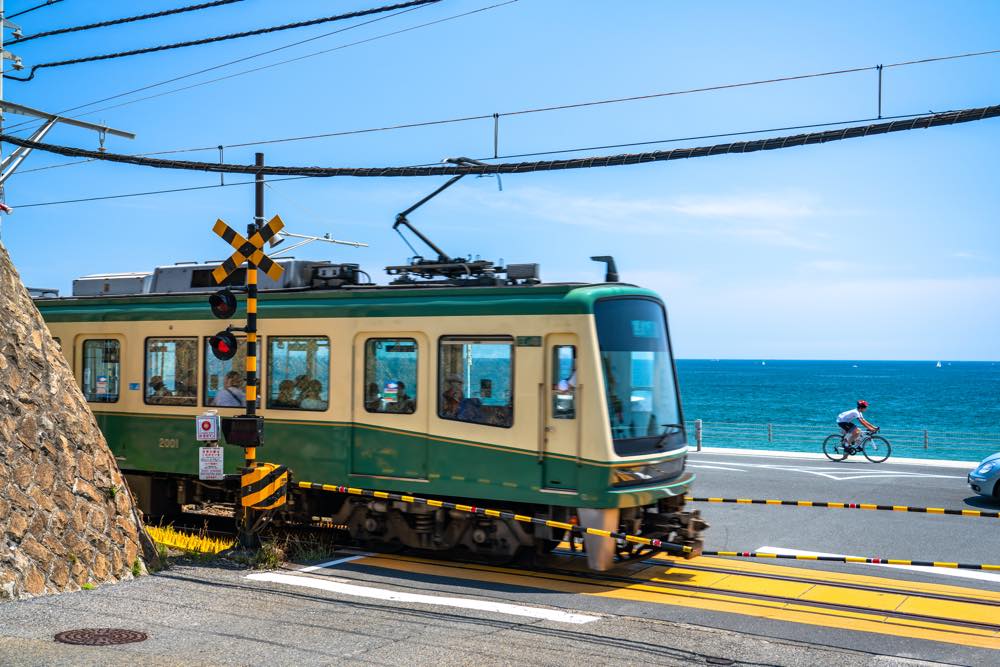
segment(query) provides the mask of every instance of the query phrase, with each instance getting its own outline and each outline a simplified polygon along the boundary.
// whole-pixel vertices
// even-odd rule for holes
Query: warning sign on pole
[[[224,473],[224,451],[222,447],[215,446],[199,447],[199,480],[223,480],[225,476]]]
[[[209,413],[196,417],[196,439],[199,441],[215,441],[219,440],[219,419],[218,415]]]

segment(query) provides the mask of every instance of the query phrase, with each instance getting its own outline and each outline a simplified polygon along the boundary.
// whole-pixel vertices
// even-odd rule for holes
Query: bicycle
[[[881,430],[878,428],[867,431],[865,435],[855,443],[851,444],[846,442],[846,434],[834,434],[827,437],[823,443],[823,452],[831,461],[844,461],[848,456],[862,453],[870,461],[874,463],[881,463],[888,459],[891,453],[891,445],[887,439],[876,434]]]

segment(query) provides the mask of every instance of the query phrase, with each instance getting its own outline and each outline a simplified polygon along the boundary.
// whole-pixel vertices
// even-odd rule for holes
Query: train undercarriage
[[[267,517],[272,526],[333,525],[345,530],[360,545],[384,548],[408,548],[425,551],[465,553],[490,560],[509,561],[525,550],[543,554],[551,551],[567,537],[565,530],[507,519],[486,517],[461,511],[399,501],[350,496],[328,492],[291,489],[287,504]],[[637,535],[692,548],[684,557],[700,555],[702,546],[701,533],[707,526],[697,511],[685,511],[683,495],[660,499],[655,505],[617,509],[574,508],[562,506],[491,502],[480,499],[448,499],[454,502],[473,504],[586,527]],[[237,500],[238,481],[209,483],[183,476],[153,476],[137,473],[126,473],[126,477],[142,511],[153,520],[168,521],[182,513],[182,508],[222,503],[231,504]],[[619,561],[645,557],[653,551],[649,547],[593,535],[584,535],[583,543],[590,568],[598,571],[610,569]]]

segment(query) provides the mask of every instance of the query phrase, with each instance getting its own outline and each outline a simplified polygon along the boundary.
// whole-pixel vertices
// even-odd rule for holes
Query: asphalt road
[[[752,551],[764,546],[845,555],[936,561],[1000,564],[1000,519],[879,511],[696,503],[711,525],[706,535],[706,549]],[[695,496],[850,502],[1000,511],[1000,503],[974,495],[966,482],[968,467],[947,462],[898,463],[891,460],[877,465],[856,457],[836,464],[822,457],[806,458],[785,453],[772,456],[707,450],[690,454],[688,464],[697,477],[692,491]],[[900,578],[1000,590],[1000,573],[913,570],[872,566],[800,563],[793,560],[781,563],[840,571],[873,573]]]
[[[556,604],[574,607],[593,620],[582,624],[518,617],[505,614],[395,601],[378,601],[248,578],[248,571],[204,566],[176,566],[165,573],[99,589],[0,605],[0,665],[104,665],[111,664],[196,665],[356,664],[371,665],[481,665],[652,664],[659,665],[724,664],[743,665],[901,665],[924,664],[862,650],[802,644],[793,641],[758,637],[644,616],[630,605],[614,607],[594,598],[535,604],[531,592],[508,587],[476,589],[437,581],[378,576],[364,570],[325,570],[301,575],[289,570],[286,575],[314,581],[348,581],[401,593],[419,591],[505,601],[538,610],[557,610]],[[112,647],[80,647],[57,644],[50,638],[59,631],[87,627],[116,627],[148,632],[148,641]]]

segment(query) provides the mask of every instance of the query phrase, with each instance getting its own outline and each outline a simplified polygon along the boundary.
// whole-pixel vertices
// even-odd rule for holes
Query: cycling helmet
[[[863,400],[859,400],[857,403],[857,408],[859,409],[863,408],[867,408],[869,405],[867,401]]]

